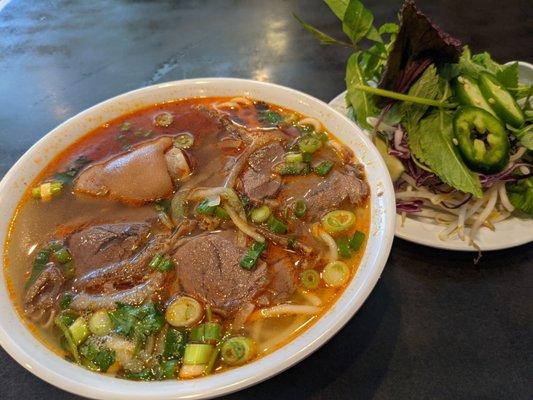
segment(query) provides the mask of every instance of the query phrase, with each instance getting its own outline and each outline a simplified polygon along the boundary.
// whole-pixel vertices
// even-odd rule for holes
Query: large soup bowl
[[[0,322],[0,344],[21,365],[40,378],[67,391],[91,398],[104,399],[186,399],[209,398],[239,390],[278,374],[306,357],[323,345],[352,318],[373,289],[381,274],[389,254],[394,235],[395,212],[394,191],[385,165],[372,143],[350,120],[318,99],[292,89],[264,82],[227,78],[213,78],[176,81],[143,88],[107,100],[71,118],[47,134],[27,151],[10,170],[0,183],[0,237],[3,252],[10,221],[24,192],[38,174],[54,156],[88,132],[108,121],[133,110],[149,105],[183,98],[217,96],[247,96],[288,108],[321,121],[329,131],[351,148],[365,168],[371,191],[371,222],[368,241],[359,269],[345,290],[332,307],[314,324],[293,340],[279,349],[249,364],[219,374],[187,381],[137,382],[123,380],[89,371],[63,359],[44,346],[28,329],[15,309],[7,288],[6,269],[3,265],[0,281],[0,308],[2,315]]]

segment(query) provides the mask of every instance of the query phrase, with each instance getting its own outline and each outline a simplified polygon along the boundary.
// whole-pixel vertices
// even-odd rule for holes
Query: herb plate
[[[496,223],[494,232],[486,228],[481,228],[478,233],[477,243],[482,251],[496,250],[509,248],[532,242],[533,242],[533,219],[524,215],[522,216],[513,216],[503,221]],[[448,250],[463,251],[478,251],[466,241],[458,239],[440,240],[439,235],[445,227],[429,221],[423,221],[408,217],[402,224],[401,217],[397,214],[395,233],[396,237],[426,246]],[[533,65],[525,62],[519,61],[519,77],[521,82],[529,83],[533,82]],[[343,92],[330,101],[329,105],[334,109],[349,117],[345,100],[346,92]]]

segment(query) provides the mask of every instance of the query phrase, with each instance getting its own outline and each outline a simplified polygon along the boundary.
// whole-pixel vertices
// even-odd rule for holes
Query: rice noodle
[[[246,321],[253,311],[254,311],[255,307],[252,303],[246,303],[236,312],[234,320],[234,327],[237,329],[241,329],[244,325]]]
[[[321,308],[316,306],[310,305],[286,304],[282,304],[259,310],[259,316],[266,318],[278,317],[282,315],[292,315],[290,314],[299,315],[315,315],[320,312]]]
[[[269,335],[268,339],[260,342],[259,346],[259,350],[262,352],[266,351],[272,348],[288,338],[288,337],[296,332],[304,326],[304,323],[308,317],[304,315],[300,315],[295,317],[290,325],[284,329],[277,331],[277,334],[273,335]]]
[[[322,129],[322,125],[317,119],[309,117],[307,117],[298,121],[298,125],[311,125],[317,131],[323,130]]]
[[[236,102],[232,101],[228,101],[226,102],[225,102],[213,104],[213,107],[218,110],[219,110],[222,108],[239,108],[239,104]]]
[[[331,236],[327,233],[321,229],[318,229],[318,235],[322,240],[328,247],[328,257],[329,261],[336,261],[338,258],[338,248],[336,243],[332,236]]]
[[[232,102],[234,102],[240,104],[247,105],[251,105],[252,103],[252,101],[244,97],[235,97],[229,100]]]
[[[226,203],[222,206],[226,211],[237,228],[244,233],[252,238],[256,241],[260,242],[264,242],[265,238],[260,234],[256,232],[254,228],[247,224],[246,221],[242,220],[233,209]]]
[[[322,305],[322,301],[319,296],[315,294],[308,291],[303,290],[300,288],[297,289],[298,294],[302,296],[309,303],[314,306],[320,306]]]

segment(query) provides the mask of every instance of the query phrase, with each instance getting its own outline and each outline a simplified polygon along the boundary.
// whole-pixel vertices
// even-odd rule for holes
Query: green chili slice
[[[485,110],[474,107],[466,106],[459,109],[456,113],[454,119],[454,128],[455,136],[460,151],[466,164],[474,171],[492,174],[501,171],[506,165],[509,159],[510,153],[510,145],[507,133],[504,127],[499,120]]]

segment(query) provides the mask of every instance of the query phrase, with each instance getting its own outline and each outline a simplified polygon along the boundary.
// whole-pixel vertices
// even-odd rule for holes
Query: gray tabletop
[[[194,77],[225,76],[259,79],[293,87],[327,101],[343,90],[347,51],[319,46],[292,18],[292,11],[326,31],[340,35],[339,22],[320,1],[144,1],[140,0],[86,1],[13,1],[0,11],[0,178],[37,139],[62,121],[107,98],[153,83]],[[441,251],[396,240],[382,278],[358,314],[325,346],[305,360],[279,376],[226,398],[286,399],[527,399],[533,395],[532,325],[533,245],[484,254],[478,265],[473,265],[473,254]],[[478,51],[489,50],[497,60],[533,60],[532,1],[500,0],[420,0],[418,5],[447,30]],[[35,378],[0,349],[0,398],[5,399],[70,399],[77,398]],[[394,19],[401,1],[365,1],[380,23]]]

